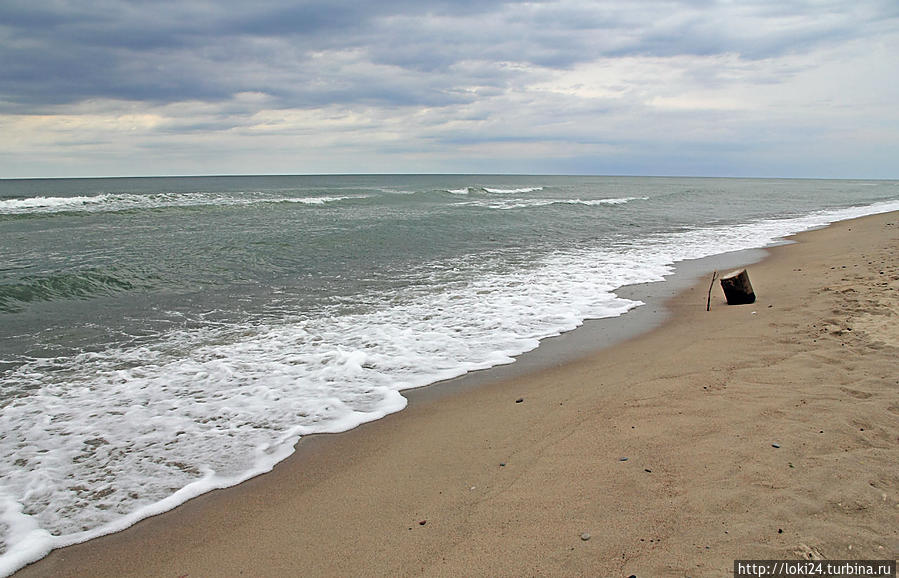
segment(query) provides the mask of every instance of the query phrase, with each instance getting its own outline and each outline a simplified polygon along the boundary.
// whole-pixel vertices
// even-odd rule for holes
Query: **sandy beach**
[[[731,574],[734,559],[890,559],[899,555],[899,291],[899,212],[842,222],[794,237],[796,243],[772,248],[767,259],[748,268],[759,299],[752,305],[727,306],[717,282],[707,311],[708,276],[668,302],[671,318],[658,329],[563,365],[508,379],[488,379],[476,387],[413,394],[408,409],[343,434],[314,436],[301,441],[296,454],[270,472],[234,488],[210,493],[119,533],[53,552],[14,576],[607,576],[722,576]]]

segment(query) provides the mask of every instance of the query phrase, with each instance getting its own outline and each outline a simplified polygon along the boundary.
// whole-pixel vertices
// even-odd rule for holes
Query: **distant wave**
[[[234,194],[226,195],[215,193],[192,192],[194,193],[156,193],[151,195],[104,193],[92,196],[54,197],[40,196],[21,199],[12,199],[0,200],[0,215],[16,215],[73,212],[102,212],[179,207],[210,206],[235,206],[265,203],[296,203],[312,205],[319,205],[351,199],[366,198],[362,196],[283,197],[274,197],[262,196],[258,193]]]
[[[592,206],[595,205],[612,205],[625,204],[631,201],[642,200],[648,200],[650,197],[624,197],[620,198],[611,198],[587,200],[575,199],[564,201],[562,202],[570,204],[580,204]]]
[[[49,212],[69,210],[75,210],[108,202],[115,196],[102,194],[94,196],[56,197],[48,197],[42,196],[20,199],[12,199],[0,201],[0,213],[7,214],[12,214],[32,212]]]
[[[367,198],[367,196],[342,196],[332,197],[326,196],[324,197],[310,197],[294,198],[274,199],[267,201],[256,201],[259,202],[272,202],[295,203],[315,205],[318,205],[352,199],[360,199]]]
[[[456,189],[446,189],[446,192],[456,195],[468,195],[472,193],[509,195],[512,194],[521,194],[545,190],[544,187],[531,187],[507,189],[500,188],[474,187],[469,186],[464,188]]]
[[[540,191],[544,189],[544,187],[531,187],[511,189],[491,188],[484,187],[482,190],[488,193],[495,194],[506,194],[527,193],[531,192]]]
[[[412,195],[417,193],[421,191],[399,189],[389,188],[379,188],[378,191],[382,193],[388,194],[403,195]]]
[[[641,200],[648,200],[649,197],[624,197],[620,198],[593,199],[583,200],[578,198],[574,199],[548,199],[544,198],[536,199],[480,199],[462,203],[463,205],[472,206],[477,206],[500,210],[504,210],[541,207],[560,204],[593,206],[612,205],[621,205],[632,201]]]

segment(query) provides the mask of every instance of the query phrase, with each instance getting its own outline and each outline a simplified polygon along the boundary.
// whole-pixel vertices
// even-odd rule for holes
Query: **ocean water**
[[[404,408],[402,391],[512,361],[545,338],[574,329],[586,319],[618,316],[641,304],[614,294],[623,285],[663,280],[678,261],[771,244],[782,236],[856,216],[899,209],[899,182],[731,179],[522,176],[397,176],[393,175],[15,180],[0,181],[0,575],[5,575],[55,548],[116,531],[213,488],[230,486],[267,470],[290,454],[301,436],[318,432],[339,432]]]

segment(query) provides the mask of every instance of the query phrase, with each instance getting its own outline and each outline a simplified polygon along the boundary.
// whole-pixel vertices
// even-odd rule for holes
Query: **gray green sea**
[[[625,285],[662,281],[680,261],[769,245],[783,236],[856,216],[899,209],[899,181],[456,175],[376,175],[368,176],[282,176],[0,180],[0,576],[61,546],[118,530],[204,492],[234,484],[265,471],[289,455],[302,435],[343,431],[405,407],[402,391],[504,363],[538,346],[539,340],[575,329],[587,319],[621,316],[641,303],[615,295]]]

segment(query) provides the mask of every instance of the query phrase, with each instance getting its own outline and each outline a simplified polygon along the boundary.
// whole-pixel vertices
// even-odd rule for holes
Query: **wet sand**
[[[669,319],[657,329],[573,361],[436,395],[413,395],[408,409],[343,434],[314,436],[301,440],[296,454],[268,473],[234,488],[207,494],[119,533],[53,552],[15,576],[537,576],[719,576],[731,574],[734,558],[888,559],[899,555],[899,466],[899,212],[843,222],[795,237],[796,243],[770,249],[770,257],[748,268],[759,299],[752,305],[727,306],[716,282],[710,312],[706,312],[708,277],[668,300]]]

